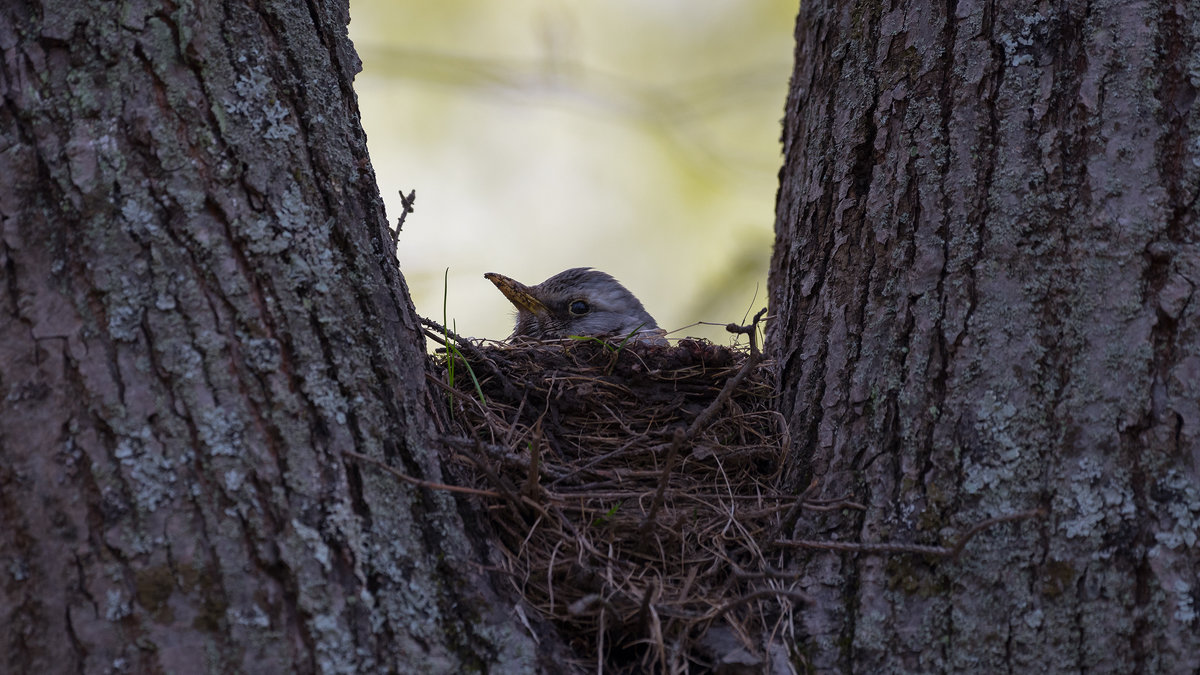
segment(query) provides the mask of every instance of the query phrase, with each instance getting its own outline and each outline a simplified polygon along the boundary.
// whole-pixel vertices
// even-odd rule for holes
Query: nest
[[[792,631],[796,611],[811,600],[799,589],[789,552],[802,549],[957,560],[972,537],[996,525],[1046,516],[1041,508],[995,516],[976,523],[947,544],[792,539],[801,510],[836,512],[867,510],[850,495],[816,501],[817,479],[798,495],[790,488],[797,459],[785,456],[790,444],[784,419],[773,410],[774,374],[753,342],[761,312],[752,325],[727,328],[751,336],[750,348],[729,348],[689,339],[670,347],[607,343],[594,339],[512,345],[466,341],[426,319],[427,335],[446,346],[433,362],[442,404],[435,404],[448,469],[456,486],[414,478],[378,459],[345,450],[346,455],[379,468],[412,485],[464,494],[486,515],[504,572],[523,600],[516,610],[538,639],[526,613],[552,623],[575,650],[576,663],[554,663],[556,668],[608,672],[793,673],[809,669]]]
[[[780,552],[763,550],[795,516],[799,498],[776,489],[789,445],[784,419],[772,409],[773,369],[754,348],[730,348],[690,339],[669,347],[582,340],[517,345],[456,341],[435,358],[444,411],[441,430],[448,443],[450,473],[488,513],[505,571],[529,609],[555,624],[580,657],[577,666],[614,672],[744,672],[790,672],[799,658],[787,640],[793,612],[806,600],[791,576],[778,573]]]

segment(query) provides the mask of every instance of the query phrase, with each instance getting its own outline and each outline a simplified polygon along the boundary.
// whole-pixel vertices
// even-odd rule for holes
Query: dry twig
[[[930,555],[957,560],[968,542],[979,533],[1000,523],[1045,516],[1045,512],[1041,508],[989,518],[978,523],[961,535],[952,547],[883,542],[872,543],[804,540],[778,540],[771,543],[777,547],[800,548],[865,553],[893,553]]]

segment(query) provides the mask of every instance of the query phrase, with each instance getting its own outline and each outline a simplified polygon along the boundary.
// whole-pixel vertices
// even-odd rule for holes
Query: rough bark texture
[[[449,495],[415,489],[344,458],[343,449],[389,459],[417,477],[440,479],[425,412],[424,347],[390,244],[350,82],[360,66],[346,35],[345,2],[186,3],[46,1],[40,5],[6,1],[0,9],[0,411],[0,672],[301,672],[454,671],[491,664],[506,671],[531,668],[532,642],[513,627],[506,605],[490,604]]]
[[[804,619],[813,663],[819,672],[1192,672],[1200,667],[1200,583],[1196,536],[1200,517],[1200,321],[1194,289],[1200,281],[1200,234],[1195,206],[1200,175],[1200,2],[933,3],[806,2],[797,25],[798,49],[784,132],[785,156],[770,284],[775,317],[768,340],[782,371],[782,405],[796,439],[797,487],[815,478],[826,498],[853,492],[870,509],[801,522],[797,535],[821,538],[943,544],[985,517],[1042,507],[1047,517],[997,526],[972,541],[959,562],[900,556],[814,553],[800,559],[804,589],[820,599]]]

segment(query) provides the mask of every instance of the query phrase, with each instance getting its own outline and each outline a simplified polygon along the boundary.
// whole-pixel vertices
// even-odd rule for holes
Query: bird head
[[[637,298],[609,274],[588,268],[572,268],[555,275],[535,286],[527,286],[501,274],[489,273],[483,275],[494,284],[517,309],[516,325],[510,340],[522,337],[537,339],[557,339],[571,336],[622,337],[637,332],[633,339],[658,344],[667,344],[662,331]]]

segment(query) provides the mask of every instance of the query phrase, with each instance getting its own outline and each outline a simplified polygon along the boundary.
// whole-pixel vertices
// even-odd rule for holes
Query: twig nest
[[[778,663],[783,637],[774,628],[785,622],[804,596],[772,575],[759,542],[770,540],[797,495],[779,494],[775,487],[789,442],[781,417],[772,411],[773,367],[743,350],[690,339],[669,347],[572,339],[564,342],[503,345],[460,342],[435,362],[445,413],[441,423],[458,481],[497,496],[482,499],[511,580],[529,607],[556,623],[591,668],[599,650],[608,670],[680,672],[691,663],[714,669],[725,659]],[[733,635],[738,655],[713,653]],[[718,627],[713,639],[700,638]],[[738,385],[722,394],[732,379]]]

